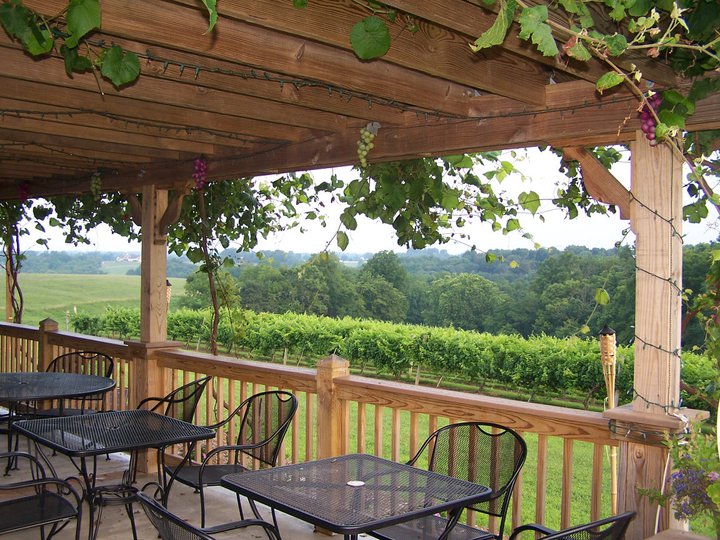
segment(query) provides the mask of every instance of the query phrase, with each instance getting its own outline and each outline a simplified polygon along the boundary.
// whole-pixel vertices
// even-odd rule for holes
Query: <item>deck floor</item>
[[[208,524],[212,525],[239,519],[239,514],[235,494],[221,487],[213,487],[206,492],[206,502],[208,510]],[[103,508],[98,536],[98,540],[132,539],[130,523],[122,505],[112,505]],[[196,526],[200,526],[200,511],[199,496],[191,489],[176,482],[172,487],[168,507],[173,512]],[[279,527],[283,540],[326,540],[328,535],[315,531],[312,525],[278,512]],[[98,472],[97,485],[118,483],[129,461],[126,454],[112,454],[109,461],[102,457],[98,458]],[[134,513],[139,540],[158,540],[158,535],[138,505],[134,505]],[[261,528],[252,527],[218,534],[217,539],[260,540],[268,538]],[[67,457],[59,454],[53,457],[48,451],[48,456],[59,477],[77,476],[77,470]],[[2,540],[28,540],[32,538],[40,538],[40,528],[27,531],[4,535]],[[67,527],[53,538],[60,540],[70,540],[74,538],[74,524]],[[89,531],[87,503],[84,503],[81,539],[85,540]],[[155,475],[146,474],[138,476],[138,485],[142,486],[147,482],[155,479]],[[259,504],[261,513],[267,521],[271,521],[270,510]],[[12,480],[23,478],[23,469],[11,472]],[[244,508],[248,510],[245,515],[251,515],[245,501]],[[21,441],[21,450],[28,447]]]

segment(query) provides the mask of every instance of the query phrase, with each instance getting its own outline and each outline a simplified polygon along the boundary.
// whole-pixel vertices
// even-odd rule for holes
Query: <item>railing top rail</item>
[[[357,376],[348,376],[334,379],[337,396],[341,399],[409,410],[413,412],[442,416],[463,421],[491,421],[505,425],[517,430],[617,446],[617,441],[612,439],[607,420],[602,413],[480,395],[448,390],[444,390]]]
[[[128,345],[123,341],[115,339],[94,336],[64,331],[56,331],[46,333],[47,339],[49,344],[78,350],[85,349],[89,349],[107,354],[112,357],[129,358],[129,353]]]
[[[18,324],[7,322],[0,322],[0,334],[6,336],[27,339],[39,339],[39,330],[37,326]]]
[[[240,380],[251,380],[258,383],[281,388],[291,389],[296,391],[317,393],[316,373],[314,369],[302,368],[258,362],[177,349],[158,351],[157,356],[159,365],[166,368],[179,369]]]

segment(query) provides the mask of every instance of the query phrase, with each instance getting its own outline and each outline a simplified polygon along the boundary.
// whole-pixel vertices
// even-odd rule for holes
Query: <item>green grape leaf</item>
[[[111,81],[116,89],[137,79],[140,72],[140,65],[138,57],[134,53],[126,51],[119,46],[115,45],[107,50],[102,57],[101,74]]]
[[[512,269],[515,269],[519,267],[519,263],[516,261],[514,260],[509,263],[509,267]]]
[[[669,133],[671,128],[666,124],[660,121],[655,127],[655,134],[657,140],[662,140],[667,137]]]
[[[355,24],[352,29],[350,35],[350,41],[352,49],[360,59],[367,60],[380,57],[386,54],[390,46],[391,40],[389,30],[384,21],[375,16],[370,16]]]
[[[475,41],[469,45],[473,52],[478,52],[479,50],[501,44],[504,40],[508,30],[513,21],[517,4],[517,0],[502,0],[500,4],[497,17],[489,29],[482,33]]]
[[[215,26],[218,18],[218,14],[216,4],[216,0],[202,0],[208,12],[209,26],[205,33],[206,34],[211,32]]]
[[[487,252],[485,256],[485,260],[487,263],[491,263],[495,261],[497,258],[498,257],[494,254],[490,252]]]
[[[580,333],[584,334],[588,334],[590,331],[590,327],[587,325],[583,325],[579,330]]]
[[[595,301],[598,305],[608,305],[610,298],[608,292],[603,288],[596,288],[594,297]]]
[[[550,26],[545,22],[548,17],[547,5],[539,5],[531,8],[526,8],[520,13],[519,22],[522,28],[518,36],[522,39],[530,39],[533,44],[537,45],[538,50],[545,56],[555,56],[559,52],[551,31]]]
[[[538,194],[533,191],[528,192],[523,192],[519,194],[518,201],[522,208],[530,212],[534,215],[540,207],[540,199]]]
[[[615,34],[610,36],[606,36],[603,40],[607,47],[608,53],[612,56],[620,56],[626,51],[628,47],[628,43],[626,38],[621,34]]]
[[[505,228],[505,232],[509,232],[520,229],[520,223],[516,218],[512,218],[507,221]]]
[[[12,37],[20,40],[29,26],[31,18],[31,12],[19,3],[10,2],[0,4],[0,23],[8,34]]]
[[[578,60],[583,61],[589,61],[591,58],[591,54],[583,44],[581,41],[576,41],[575,44],[568,47],[564,49],[567,55]]]
[[[699,223],[708,216],[708,209],[703,199],[694,203],[689,204],[683,207],[683,219],[691,223]]]
[[[21,37],[21,41],[27,52],[34,56],[46,54],[51,51],[54,44],[54,40],[50,31],[47,27],[41,29],[32,21]]]
[[[357,222],[355,217],[350,213],[348,211],[344,211],[340,216],[340,220],[343,225],[349,230],[356,230],[357,226]]]
[[[653,6],[652,0],[636,0],[629,8],[628,13],[633,17],[637,17],[642,16],[647,14]]]
[[[662,110],[657,113],[660,121],[668,126],[675,126],[682,130],[686,129],[685,128],[685,117],[671,110]]]
[[[77,48],[71,48],[63,44],[60,49],[60,51],[63,56],[65,65],[65,69],[68,76],[71,77],[73,72],[83,72],[91,69],[92,65],[91,60],[85,56],[79,56]]]
[[[336,242],[338,247],[343,251],[348,247],[349,241],[347,234],[342,231],[338,231],[336,238]]]
[[[455,190],[449,189],[444,191],[442,195],[442,207],[447,211],[451,211],[456,208],[459,204],[459,193]]]
[[[602,94],[603,91],[614,87],[622,83],[624,79],[621,75],[613,71],[611,71],[606,73],[599,78],[596,83],[596,88],[598,92]]]
[[[77,46],[79,40],[89,32],[101,27],[101,13],[99,0],[71,0],[67,10],[67,28],[69,35],[65,40],[66,45],[72,48]]]

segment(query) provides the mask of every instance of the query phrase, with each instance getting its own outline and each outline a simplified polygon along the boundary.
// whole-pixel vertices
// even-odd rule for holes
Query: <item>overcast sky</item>
[[[564,213],[547,203],[539,211],[545,218],[544,222],[529,215],[521,216],[521,223],[541,247],[551,247],[564,248],[570,245],[578,245],[590,247],[611,248],[620,240],[626,245],[633,245],[635,239],[632,233],[623,241],[629,222],[621,219],[617,214],[595,215],[590,218],[582,216],[572,220],[565,219]],[[556,183],[563,180],[564,175],[558,171],[559,159],[548,152],[542,153],[534,149],[519,154],[522,159],[516,165],[529,180],[523,182],[517,177],[508,177],[500,187],[516,197],[518,192],[533,190],[539,193],[541,199],[550,199],[555,195]],[[278,250],[311,253],[321,252],[332,238],[339,222],[336,212],[326,228],[313,225],[308,232],[302,233],[298,230],[287,231],[267,240],[261,240],[258,250]],[[405,251],[396,242],[392,228],[377,222],[360,218],[357,231],[347,231],[350,241],[347,252],[354,253],[374,253],[384,250]],[[520,248],[533,249],[533,242],[523,238],[521,234],[512,233],[506,236],[499,233],[493,233],[487,225],[478,223],[465,227],[466,232],[470,232],[477,249],[481,251]],[[140,251],[140,244],[129,243],[125,238],[113,235],[106,231],[99,230],[90,234],[94,245],[77,248],[67,244],[60,238],[51,239],[50,250]],[[718,239],[717,221],[711,219],[699,225],[683,224],[686,244],[694,244]],[[620,181],[629,186],[629,163],[623,162],[614,168],[613,172]],[[461,253],[469,249],[469,244],[451,243],[434,246],[452,253]],[[312,173],[319,181],[331,175],[331,169]],[[344,178],[353,178],[347,169],[335,169],[336,174]],[[35,250],[44,248],[31,247],[32,241],[23,238],[23,248]],[[339,251],[333,241],[330,247],[331,251]],[[713,219],[717,215],[711,209],[710,215]]]

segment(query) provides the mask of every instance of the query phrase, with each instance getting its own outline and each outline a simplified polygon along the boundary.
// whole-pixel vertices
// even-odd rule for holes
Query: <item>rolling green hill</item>
[[[23,318],[23,324],[36,325],[45,318],[51,318],[57,321],[62,329],[72,329],[71,322],[73,314],[78,313],[96,315],[103,313],[107,307],[140,307],[140,276],[111,275],[31,274],[27,273],[20,276],[20,283],[23,291],[25,308]],[[175,307],[179,297],[184,294],[184,279],[173,278],[171,309]],[[4,286],[2,296],[4,304]]]

